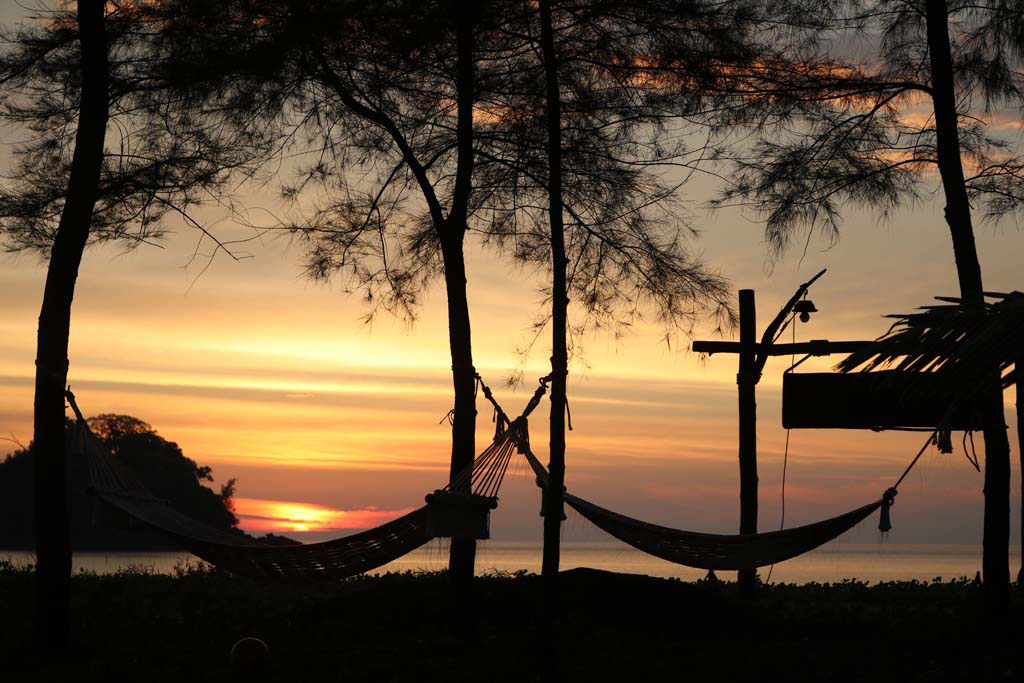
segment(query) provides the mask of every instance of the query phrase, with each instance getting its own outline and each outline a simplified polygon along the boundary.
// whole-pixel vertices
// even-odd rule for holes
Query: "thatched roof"
[[[986,301],[976,302],[950,297],[935,297],[941,304],[925,306],[914,313],[886,316],[896,320],[887,333],[865,348],[850,355],[836,366],[840,372],[869,371],[882,368],[935,373],[942,377],[942,382],[962,397],[968,396],[981,386],[980,378],[998,369],[1004,387],[1014,383],[1020,370],[1015,366],[1018,360],[1024,361],[1024,293],[1015,291],[1008,293],[986,293]]]

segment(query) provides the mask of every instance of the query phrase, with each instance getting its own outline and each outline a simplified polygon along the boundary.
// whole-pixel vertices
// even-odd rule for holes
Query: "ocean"
[[[962,577],[973,578],[981,566],[981,547],[974,545],[897,544],[881,541],[874,543],[851,543],[835,541],[802,556],[759,571],[761,579],[776,583],[836,582],[849,579],[872,583],[901,580],[931,581],[937,579],[948,581]],[[618,542],[587,541],[581,542],[568,541],[561,545],[561,568],[591,567],[610,571],[694,580],[703,578],[707,572],[677,565],[649,556]],[[187,552],[86,552],[74,554],[74,571],[110,573],[133,568],[159,573],[172,573],[176,566],[202,562]],[[478,545],[477,574],[524,571],[539,573],[541,566],[541,543],[532,541],[485,541]],[[436,571],[445,569],[447,564],[447,543],[436,540],[410,554],[375,571]],[[0,550],[0,559],[20,565],[34,562],[32,552]],[[1022,561],[1020,546],[1012,546],[1010,563],[1011,577],[1015,577]],[[720,579],[733,579],[733,573],[722,571]]]

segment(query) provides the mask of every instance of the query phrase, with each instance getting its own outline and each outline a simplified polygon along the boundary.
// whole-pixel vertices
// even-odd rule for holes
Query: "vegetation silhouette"
[[[205,484],[213,481],[212,470],[185,456],[177,444],[162,437],[146,422],[128,415],[104,414],[89,418],[89,426],[115,456],[155,494],[193,518],[213,527],[245,535],[237,527],[239,521],[235,515],[232,498],[235,491],[236,479],[227,480],[216,492]],[[126,516],[103,504],[88,491],[89,481],[86,461],[72,458],[67,461],[68,506],[72,547],[79,550],[152,548],[156,549],[179,548],[167,536],[140,523],[132,523]],[[33,509],[34,490],[32,472],[36,450],[34,443],[7,456],[0,464],[0,535],[6,548],[34,547],[36,542],[32,516],[25,511]],[[278,536],[264,541],[291,543],[296,541]],[[69,439],[74,429],[69,422],[65,433]]]
[[[464,247],[472,186],[474,120],[473,109],[477,56],[475,25],[483,6],[468,2],[419,3],[279,2],[212,2],[168,2],[169,32],[175,39],[177,68],[211,100],[227,122],[246,131],[271,129],[282,147],[299,139],[310,143],[317,160],[300,170],[285,195],[298,199],[310,184],[322,183],[333,188],[308,221],[282,225],[312,243],[309,273],[325,279],[340,271],[365,293],[372,311],[382,307],[410,318],[423,281],[441,273],[445,281],[454,397],[450,475],[454,478],[474,459],[476,373],[473,360]],[[475,541],[462,538],[451,543],[451,569],[462,596],[467,593],[473,572]],[[412,267],[402,267],[389,247],[393,223],[407,220],[415,236],[412,248],[423,255]],[[414,217],[401,213],[401,202],[407,192],[417,193],[425,210]],[[350,184],[349,175],[353,168],[374,178],[366,188]]]
[[[231,680],[229,650],[240,637],[257,636],[268,644],[273,656],[269,680],[294,682],[298,668],[308,680],[447,682],[481,678],[496,682],[536,680],[541,663],[536,642],[530,637],[542,577],[499,573],[479,577],[474,587],[481,610],[481,642],[461,657],[450,655],[461,643],[444,625],[452,616],[448,577],[443,573],[372,575],[311,590],[303,586],[275,588],[208,570],[186,569],[178,577],[126,571],[118,575],[77,575],[74,581],[78,611],[92,615],[83,639],[89,653],[64,666],[52,660],[37,664],[25,651],[30,641],[21,626],[31,615],[31,573],[0,564],[0,598],[7,616],[0,624],[0,645],[11,680],[131,680],[145,670],[149,681]],[[953,679],[982,680],[986,671],[979,657],[980,590],[965,579],[925,582],[770,584],[753,605],[739,600],[734,582],[691,582],[586,570],[567,570],[562,577],[563,657],[572,681],[668,680],[684,669],[699,679],[815,681],[915,681],[938,683]],[[1023,672],[1019,658],[1011,657],[1004,681],[1018,680]],[[747,656],[735,656],[739,636],[748,644]],[[1021,614],[1020,592],[1014,591],[1013,614]]]

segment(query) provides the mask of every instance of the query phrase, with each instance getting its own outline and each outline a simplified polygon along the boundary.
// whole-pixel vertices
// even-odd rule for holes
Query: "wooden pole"
[[[754,291],[749,289],[739,290],[740,341],[739,370],[737,375],[738,393],[740,495],[740,534],[752,534],[757,532],[758,499],[758,486],[756,440],[756,393],[757,375],[756,312]],[[756,578],[756,569],[739,570],[738,580],[741,597],[746,600],[752,599]]]
[[[828,355],[832,353],[848,353],[861,349],[867,342],[830,342],[826,340],[815,340],[799,344],[774,344],[775,338],[796,305],[813,283],[825,274],[824,268],[808,281],[802,284],[766,327],[759,344],[756,339],[756,316],[755,293],[749,289],[739,290],[740,342],[694,341],[692,347],[693,351],[707,353],[735,353],[739,355],[739,365],[737,377],[738,393],[739,453],[740,477],[740,534],[757,534],[758,496],[756,413],[756,387],[768,357],[800,352],[815,355]],[[756,568],[738,572],[738,580],[741,597],[746,600],[752,599],[757,580]]]

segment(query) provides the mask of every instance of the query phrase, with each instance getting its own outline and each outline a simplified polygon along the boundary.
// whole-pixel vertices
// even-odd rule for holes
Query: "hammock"
[[[516,430],[506,429],[507,419],[500,421],[494,441],[464,470],[446,486],[429,495],[428,500],[438,500],[443,520],[432,519],[433,502],[376,528],[328,542],[282,546],[265,544],[244,535],[212,527],[177,511],[165,500],[153,495],[132,472],[116,459],[90,429],[71,393],[66,393],[76,418],[72,443],[77,455],[85,460],[90,491],[100,500],[169,535],[188,551],[219,568],[256,579],[283,582],[308,582],[340,580],[380,567],[416,549],[440,534],[439,527],[451,522],[454,509],[469,507],[476,514],[483,514],[483,524],[486,528],[486,512],[495,506],[499,489],[509,462],[519,440]]]
[[[891,529],[890,510],[899,486],[930,444],[938,443],[939,430],[933,431],[893,486],[885,491],[881,498],[869,504],[832,518],[803,526],[779,531],[750,534],[724,535],[685,531],[653,524],[617,513],[564,491],[563,498],[567,504],[596,526],[616,538],[641,551],[677,564],[708,570],[733,570],[750,569],[773,564],[796,557],[838,537],[864,520],[876,510],[880,510],[879,530],[886,533]],[[517,446],[535,472],[538,486],[546,490],[550,475],[530,449],[525,418],[520,418],[513,425],[519,439]]]
[[[770,565],[798,556],[836,538],[858,524],[878,509],[891,504],[891,496],[886,496],[872,503],[835,517],[804,526],[779,531],[755,534],[721,535],[680,530],[649,523],[614,512],[566,492],[563,501],[594,525],[620,540],[643,552],[677,564],[709,570],[740,570]],[[546,489],[549,473],[531,452],[526,451],[525,455],[537,476],[539,486]]]

